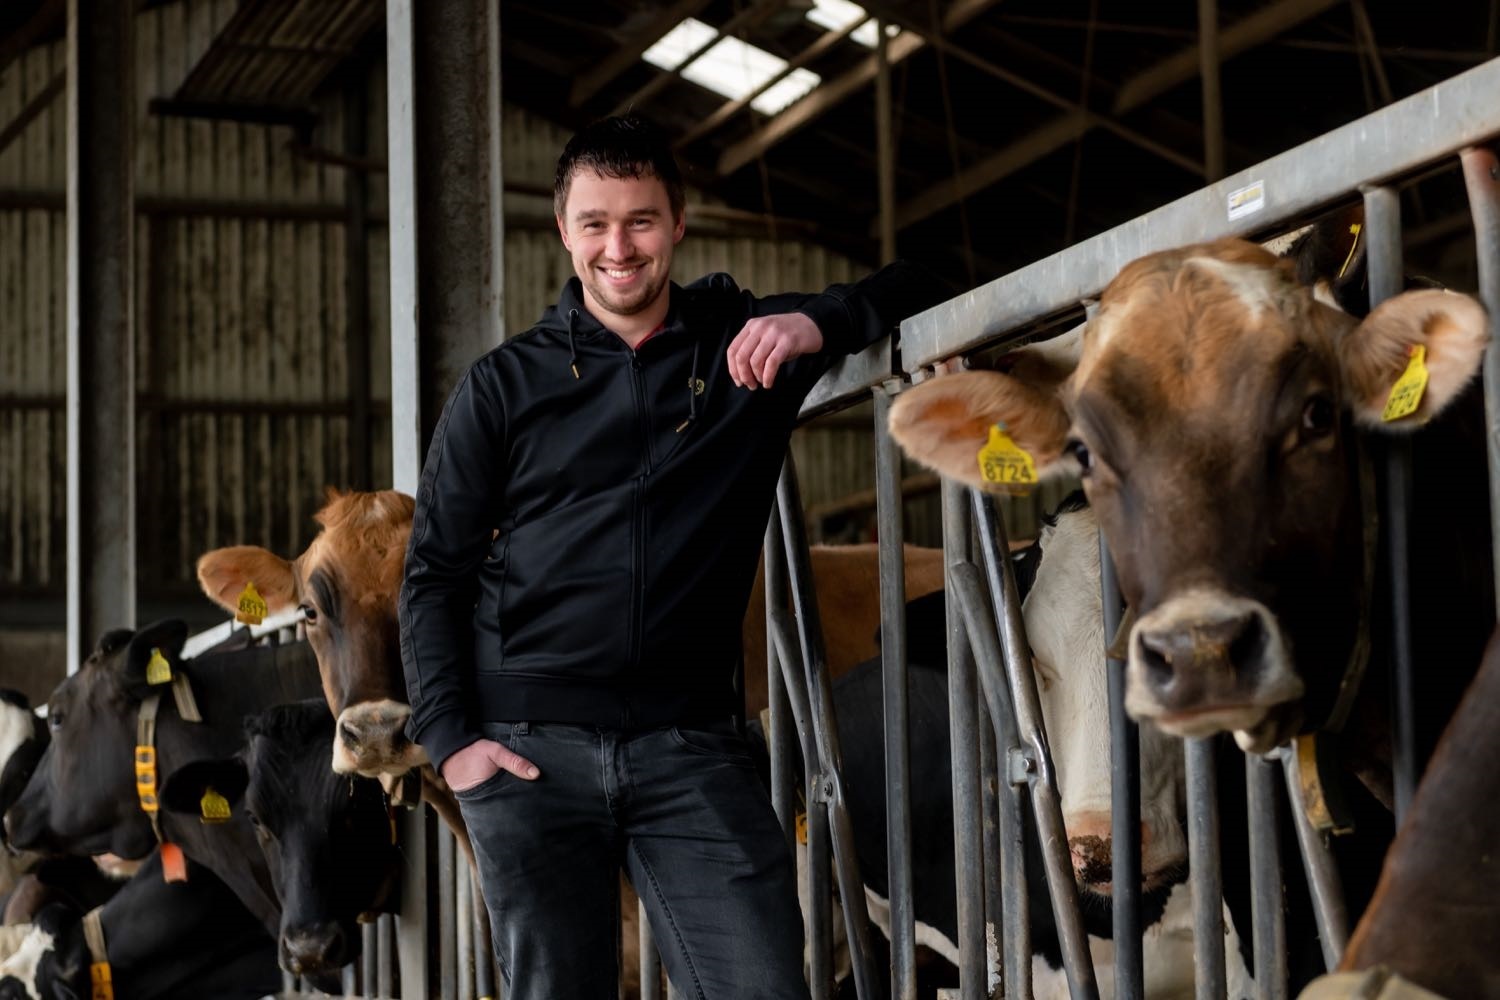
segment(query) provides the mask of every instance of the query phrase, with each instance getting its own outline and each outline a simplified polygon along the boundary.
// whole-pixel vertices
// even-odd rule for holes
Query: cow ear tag
[[[1425,345],[1417,344],[1410,348],[1410,359],[1405,370],[1393,386],[1381,416],[1382,421],[1389,422],[1408,416],[1417,410],[1428,382],[1429,374],[1425,362]]]
[[[164,881],[170,883],[187,881],[188,877],[185,858],[178,844],[163,841],[159,849]]]
[[[797,814],[795,819],[796,829],[796,837],[798,843],[805,846],[808,842],[808,820],[807,813],[802,812]]]
[[[146,679],[148,684],[153,686],[163,684],[170,683],[172,679],[172,670],[169,662],[157,647],[153,646],[146,670]]]
[[[1031,455],[1011,438],[1003,424],[997,424],[990,427],[988,442],[978,453],[977,457],[982,479],[987,483],[1002,485],[1034,485],[1038,480],[1035,464]]]
[[[227,799],[211,787],[207,787],[200,801],[200,808],[201,822],[205,824],[218,824],[227,822],[231,817],[231,808]]]
[[[260,625],[268,613],[268,606],[256,589],[253,581],[248,583],[237,599],[237,612],[235,616],[236,621],[249,625]]]

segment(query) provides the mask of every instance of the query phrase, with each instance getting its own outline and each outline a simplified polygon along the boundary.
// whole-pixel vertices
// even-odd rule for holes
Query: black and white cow
[[[181,621],[165,621],[133,633],[125,629],[106,635],[78,672],[65,680],[50,697],[48,718],[52,739],[27,787],[4,817],[11,843],[18,848],[78,854],[112,853],[124,858],[144,858],[158,843],[149,816],[140,809],[134,764],[137,719],[143,698],[162,692],[155,737],[158,784],[170,770],[192,761],[233,755],[243,741],[242,718],[273,705],[320,694],[316,662],[304,644],[250,649],[182,661],[179,655],[188,631]],[[273,936],[278,932],[281,914],[272,880],[250,821],[239,815],[217,828],[164,810],[159,815],[162,835],[215,873]],[[147,683],[147,666],[155,650],[161,652],[173,669],[188,676],[203,722],[187,722],[179,717],[170,690]]]
[[[195,1000],[206,997],[252,1000],[281,989],[273,940],[222,881],[197,863],[189,861],[187,882],[164,882],[159,855],[154,852],[136,874],[100,908],[100,918],[115,996],[135,1000]],[[90,957],[77,908],[54,902],[41,910],[14,952],[0,964],[0,1000],[73,1000],[91,995]]]
[[[356,925],[359,918],[391,903],[402,863],[389,803],[377,780],[332,772],[329,766],[334,742],[334,719],[325,701],[320,699],[275,707],[246,721],[246,747],[231,758],[194,761],[173,772],[162,789],[165,808],[194,817],[200,816],[205,795],[212,791],[245,815],[254,827],[281,904],[280,959],[285,970],[298,975],[334,972],[358,956],[361,936]]]

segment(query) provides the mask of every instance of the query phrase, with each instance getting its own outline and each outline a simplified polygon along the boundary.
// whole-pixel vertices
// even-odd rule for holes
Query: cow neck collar
[[[158,692],[149,695],[142,700],[138,714],[134,763],[138,801],[141,810],[147,814],[155,837],[159,845],[166,843],[160,824],[159,772],[155,742],[158,715],[162,695]],[[187,675],[180,667],[173,674],[170,684],[178,714],[186,722],[203,722]]]
[[[112,970],[108,959],[105,938],[102,923],[102,907],[95,907],[83,916],[81,923],[85,941],[90,957],[90,977],[93,1000],[115,1000],[112,981]]]

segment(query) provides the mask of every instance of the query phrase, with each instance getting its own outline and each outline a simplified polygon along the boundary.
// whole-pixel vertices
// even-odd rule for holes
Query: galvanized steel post
[[[894,1000],[916,1000],[914,891],[911,850],[910,778],[910,750],[905,605],[903,498],[900,485],[901,465],[899,452],[889,434],[888,419],[891,403],[903,384],[895,378],[876,388],[873,394],[877,532],[879,551],[882,677],[883,683],[886,786],[886,825],[891,946],[891,995]]]
[[[1329,846],[1322,833],[1314,829],[1308,817],[1301,790],[1300,767],[1296,753],[1290,748],[1284,747],[1278,752],[1281,758],[1291,811],[1298,839],[1299,848],[1308,882],[1326,968],[1331,972],[1336,969],[1348,941],[1348,924],[1341,879]]]
[[[1211,737],[1183,740],[1188,799],[1188,837],[1194,937],[1195,993],[1197,1000],[1224,1000],[1227,993],[1220,844],[1215,740]]]
[[[1141,835],[1139,728],[1125,710],[1126,664],[1124,660],[1107,656],[1111,759],[1111,833],[1113,938],[1115,942],[1115,996],[1121,1000],[1140,1000],[1144,995],[1144,976],[1140,921]],[[1111,554],[1101,534],[1099,543],[1104,634],[1111,643],[1122,621],[1123,603]]]
[[[1490,341],[1485,355],[1483,370],[1491,508],[1491,527],[1497,611],[1500,611],[1500,162],[1493,148],[1471,147],[1462,152],[1461,157],[1476,239],[1476,253],[1480,297],[1489,313]]]
[[[1250,852],[1252,891],[1252,918],[1254,942],[1254,975],[1258,997],[1262,1000],[1286,1000],[1288,988],[1288,971],[1283,903],[1283,885],[1278,808],[1279,799],[1275,786],[1280,774],[1275,766],[1258,755],[1245,754],[1250,831]]]
[[[136,626],[134,239],[134,128],[138,115],[134,77],[134,5],[104,0],[69,0],[67,5],[66,342],[66,539],[67,671],[76,672],[99,636],[109,629]]]

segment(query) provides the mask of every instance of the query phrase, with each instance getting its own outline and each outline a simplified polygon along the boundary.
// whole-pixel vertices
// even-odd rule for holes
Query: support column
[[[67,362],[67,669],[74,673],[103,630],[136,624],[134,416],[134,257],[133,138],[137,112],[133,73],[133,5],[106,0],[69,0],[67,8],[67,321],[66,336]]]
[[[1222,178],[1225,172],[1221,80],[1221,58],[1218,21],[1217,0],[1198,0],[1200,69],[1202,87],[1205,181],[1210,184]]]

